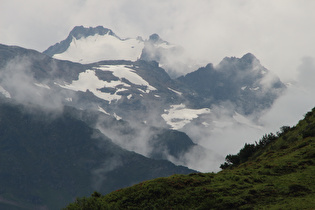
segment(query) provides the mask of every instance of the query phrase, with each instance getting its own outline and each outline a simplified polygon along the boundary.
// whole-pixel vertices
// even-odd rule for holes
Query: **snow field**
[[[128,39],[122,40],[114,36],[108,34],[102,35],[97,34],[93,36],[83,37],[79,39],[73,38],[68,49],[64,52],[60,54],[55,54],[53,57],[57,59],[65,60],[69,60],[75,62],[83,63],[84,64],[91,63],[103,60],[128,60],[135,61],[139,58],[144,47],[144,42],[136,39]]]

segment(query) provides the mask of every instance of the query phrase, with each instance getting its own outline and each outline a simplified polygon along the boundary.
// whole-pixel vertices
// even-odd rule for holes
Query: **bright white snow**
[[[121,120],[122,118],[115,113],[113,115],[117,120]]]
[[[147,86],[147,90],[146,93],[148,93],[151,91],[156,90],[156,88],[155,88],[149,84],[149,83],[136,73],[136,71],[128,67],[130,67],[131,66],[121,65],[103,65],[98,68],[104,71],[110,71],[114,73],[112,74],[120,79],[126,78],[125,79],[134,84],[143,86]]]
[[[105,111],[102,107],[98,106],[98,111],[99,111],[107,115],[111,115],[109,113]]]
[[[123,65],[105,65],[98,68],[89,69],[79,74],[79,79],[71,82],[73,83],[64,85],[58,84],[60,87],[76,91],[84,91],[82,92],[90,91],[96,96],[111,103],[112,101],[121,99],[123,97],[120,95],[117,94],[127,90],[131,85],[124,82],[123,83],[123,79],[127,79],[130,83],[146,87],[145,91],[139,88],[137,89],[144,93],[150,93],[152,91],[157,90],[141,77],[132,69],[127,66]],[[109,82],[101,80],[96,76],[95,72],[96,70],[108,71],[112,72],[114,76],[118,77],[120,79],[117,81],[111,81]],[[99,90],[103,88],[115,88],[116,90],[114,94],[102,92],[103,91]],[[129,99],[133,96],[131,94],[126,97]]]
[[[140,92],[145,93],[145,91],[139,88],[137,88]]]
[[[190,123],[193,119],[198,118],[198,116],[204,114],[208,114],[210,113],[210,109],[206,108],[200,109],[190,109],[186,108],[184,104],[181,104],[177,105],[171,105],[171,107],[169,110],[165,110],[165,113],[161,115],[164,120],[165,120],[167,124],[171,126],[171,128],[177,130],[183,128],[186,124]]]
[[[144,42],[136,39],[129,39],[121,40],[118,38],[109,34],[103,35],[97,34],[93,36],[83,37],[79,39],[73,38],[68,49],[64,52],[60,54],[55,54],[53,57],[57,59],[68,60],[85,64],[87,63],[91,63],[103,60],[128,60],[135,61],[139,58],[144,47]]]
[[[118,100],[122,97],[121,96],[116,94],[119,90],[125,90],[124,88],[118,89],[116,93],[113,94],[101,92],[99,89],[106,87],[111,87],[115,88],[116,86],[121,85],[125,87],[128,87],[129,85],[120,81],[111,81],[109,82],[100,80],[95,74],[95,70],[86,70],[86,71],[79,74],[79,79],[71,82],[73,83],[64,85],[58,85],[64,88],[76,91],[81,91],[85,92],[88,90],[94,94],[96,96],[104,100],[106,100],[110,102],[114,100]]]

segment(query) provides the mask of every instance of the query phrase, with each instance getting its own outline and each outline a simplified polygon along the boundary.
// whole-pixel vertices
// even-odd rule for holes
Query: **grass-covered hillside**
[[[228,155],[226,164],[222,164],[223,171],[216,173],[196,173],[188,175],[176,175],[165,178],[160,178],[140,183],[128,188],[122,189],[103,196],[98,193],[94,193],[90,198],[79,198],[65,209],[315,209],[315,107],[312,112],[307,113],[304,120],[301,120],[294,128],[286,127],[275,135],[267,135],[254,145],[246,145],[237,155]]]

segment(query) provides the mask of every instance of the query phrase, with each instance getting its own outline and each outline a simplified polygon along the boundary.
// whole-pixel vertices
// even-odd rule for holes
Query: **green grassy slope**
[[[315,209],[315,107],[312,112],[307,113],[304,120],[302,120],[294,127],[289,129],[267,145],[256,151],[248,160],[241,164],[236,166],[232,165],[216,174],[212,173],[198,173],[187,175],[174,175],[167,178],[160,178],[140,183],[128,188],[122,189],[103,196],[96,193],[89,198],[79,198],[76,202],[69,205],[66,209],[178,209]]]

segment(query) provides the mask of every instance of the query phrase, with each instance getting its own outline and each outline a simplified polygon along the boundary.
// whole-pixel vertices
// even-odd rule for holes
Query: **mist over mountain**
[[[129,39],[122,39],[109,29],[103,27],[87,28],[78,26],[71,31],[67,39],[48,48],[44,53],[49,56],[17,47],[1,46],[3,54],[11,56],[3,61],[2,68],[3,82],[0,83],[3,94],[11,97],[22,103],[35,103],[52,108],[65,105],[74,107],[78,109],[97,111],[110,116],[130,122],[134,134],[130,142],[130,136],[104,128],[101,123],[93,125],[103,132],[107,132],[116,143],[126,149],[148,156],[156,152],[151,140],[160,135],[152,131],[151,127],[169,128],[186,132],[193,142],[201,145],[205,149],[187,149],[174,159],[173,155],[168,154],[169,149],[163,149],[167,153],[158,155],[179,164],[189,165],[194,168],[196,163],[204,162],[204,166],[195,168],[199,170],[214,170],[216,162],[223,159],[221,151],[216,149],[214,144],[204,138],[215,130],[225,129],[227,124],[247,126],[259,129],[250,115],[260,113],[269,108],[285,88],[284,84],[261,65],[258,59],[253,54],[247,54],[240,58],[224,58],[220,64],[214,67],[210,64],[173,80],[159,62],[166,56],[172,60],[172,56],[176,56],[176,51],[178,47],[163,40],[156,34],[151,35],[148,40],[138,39],[137,43],[144,43],[140,54],[132,54],[141,59],[135,60],[120,60],[120,56],[134,47],[121,48],[121,44],[125,45]],[[90,56],[97,62],[91,63],[81,60],[82,64],[65,61],[53,59],[58,55],[62,56],[67,54],[74,62]],[[84,43],[84,48],[80,48],[78,43]],[[193,153],[198,153],[197,159],[193,158]],[[219,114],[225,118],[217,120]],[[117,58],[114,52],[120,52]],[[94,49],[100,46],[99,51]],[[81,57],[76,57],[79,52]],[[107,55],[114,56],[110,59]]]
[[[210,63],[204,67],[198,68],[185,75],[178,75],[178,69],[183,68],[183,49],[164,40],[155,33],[147,39],[137,38],[120,38],[111,30],[103,27],[87,28],[77,25],[66,39],[50,47],[42,53],[16,46],[0,45],[0,99],[9,110],[18,107],[17,114],[11,123],[15,124],[15,120],[27,118],[30,122],[29,129],[20,131],[16,127],[13,133],[3,134],[8,136],[6,140],[15,139],[14,132],[21,138],[22,145],[16,144],[11,145],[14,151],[27,150],[26,156],[32,153],[34,157],[40,159],[42,147],[39,143],[35,133],[41,133],[41,139],[47,134],[47,139],[54,138],[54,132],[60,133],[60,142],[57,147],[51,146],[51,151],[57,155],[61,149],[66,151],[62,158],[68,159],[70,164],[80,159],[80,155],[67,157],[69,149],[64,149],[62,142],[68,142],[65,146],[74,144],[79,148],[69,155],[85,153],[84,161],[96,163],[81,169],[86,173],[82,179],[90,179],[87,174],[97,171],[102,182],[91,187],[91,183],[84,186],[82,191],[75,191],[70,195],[79,196],[88,194],[95,188],[104,193],[153,177],[155,170],[157,176],[166,176],[176,173],[188,173],[194,170],[205,171],[217,171],[224,158],[226,150],[233,148],[237,144],[244,144],[233,139],[222,140],[212,136],[219,131],[223,131],[229,128],[261,130],[257,120],[263,112],[269,109],[286,88],[280,79],[267,70],[255,56],[249,53],[240,58],[226,57],[216,67]],[[40,196],[36,201],[25,199],[21,202],[43,205],[53,201]],[[75,127],[79,123],[82,129],[90,130],[87,135],[75,130],[67,131],[68,127]],[[94,138],[107,143],[95,150],[95,154],[89,156],[95,146]],[[56,174],[67,174],[71,177],[77,170],[69,167],[69,171],[61,170]],[[15,184],[12,188],[12,198],[6,196],[5,201],[18,197]],[[58,181],[59,177],[49,177],[43,183],[33,188],[40,188],[53,179]],[[54,170],[62,162],[52,162],[46,171]],[[26,139],[32,139],[35,146],[25,144]],[[108,173],[114,173],[118,166],[119,172],[107,179]],[[133,174],[126,181],[120,181],[128,173]],[[27,127],[27,121],[22,121],[20,126]],[[34,106],[43,111],[36,114]],[[106,166],[112,164],[116,166],[107,170]],[[19,110],[26,109],[27,116]],[[54,130],[59,123],[64,126]],[[61,189],[67,194],[68,187]],[[143,170],[151,165],[149,172]],[[74,140],[83,137],[79,143]],[[71,137],[72,132],[76,132],[75,136]],[[25,157],[19,156],[16,161]],[[190,168],[181,167],[175,165],[182,165]],[[81,151],[84,147],[89,151]],[[10,100],[10,106],[5,102]],[[54,157],[47,157],[46,161]]]
[[[58,209],[78,196],[85,196],[96,190],[106,193],[125,187],[137,182],[156,177],[166,176],[176,173],[190,173],[194,171],[187,168],[175,165],[167,161],[150,159],[138,154],[123,149],[115,144],[107,137],[98,131],[90,127],[79,117],[85,114],[66,106],[62,112],[56,113],[52,111],[48,112],[38,107],[26,107],[9,101],[4,103],[1,99],[0,108],[1,112],[0,131],[1,136],[0,140],[1,144],[0,150],[1,162],[0,170],[1,198],[0,205],[11,204],[8,208],[21,207],[36,209],[44,208],[53,209]]]
[[[271,106],[273,102],[285,88],[285,85],[281,82],[279,78],[274,75],[261,65],[258,59],[252,54],[248,53],[241,58],[229,57],[224,58],[216,67],[210,64],[184,76],[179,77],[178,80],[187,85],[198,93],[200,97],[200,105],[206,107],[214,103],[213,100],[222,101],[229,101],[237,106],[237,112],[247,115],[261,109],[264,109]],[[210,100],[209,96],[212,96],[212,101]]]

